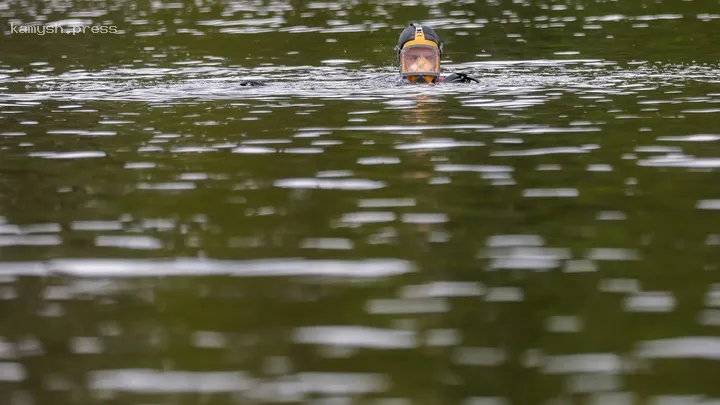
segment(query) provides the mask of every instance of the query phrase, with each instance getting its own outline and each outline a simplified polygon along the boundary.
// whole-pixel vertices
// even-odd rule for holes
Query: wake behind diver
[[[403,30],[399,36],[398,43],[394,50],[397,56],[397,62],[400,68],[400,75],[398,79],[401,83],[410,84],[470,83],[479,83],[478,79],[463,73],[452,73],[444,78],[440,74],[440,62],[444,46],[436,32],[430,27],[412,23]],[[249,80],[241,82],[240,86],[265,86],[263,82]]]

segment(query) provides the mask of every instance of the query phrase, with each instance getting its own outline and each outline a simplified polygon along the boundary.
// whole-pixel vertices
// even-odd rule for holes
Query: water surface
[[[701,1],[525,3],[500,1],[474,3],[250,1],[246,2],[39,2],[0,2],[0,147],[0,392],[12,404],[241,404],[252,403],[385,404],[707,404],[720,398],[715,376],[720,353],[720,283],[717,279],[720,238],[719,145],[720,75],[716,4]],[[393,84],[392,48],[401,29],[412,19],[433,25],[445,41],[444,69],[479,76],[479,84],[410,87]],[[116,25],[118,34],[14,34],[10,24]],[[246,79],[265,81],[265,87],[240,87]]]

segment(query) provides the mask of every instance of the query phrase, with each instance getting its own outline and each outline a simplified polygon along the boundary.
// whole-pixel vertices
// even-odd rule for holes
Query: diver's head
[[[399,37],[397,46],[395,47],[402,76],[406,78],[412,83],[435,83],[439,77],[440,71],[440,60],[442,53],[442,43],[434,30],[430,27],[412,23],[402,31]]]

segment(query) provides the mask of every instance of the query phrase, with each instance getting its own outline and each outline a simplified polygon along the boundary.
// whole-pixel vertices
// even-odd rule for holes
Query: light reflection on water
[[[275,108],[295,106],[296,98],[306,99],[371,101],[385,100],[399,108],[414,108],[416,104],[412,99],[419,96],[456,96],[466,107],[505,108],[525,108],[559,99],[564,94],[577,94],[580,98],[595,99],[599,103],[608,102],[608,95],[634,95],[655,90],[660,86],[682,86],[689,81],[717,83],[718,71],[717,66],[667,65],[620,68],[597,60],[549,60],[545,61],[503,61],[448,64],[445,68],[448,72],[461,71],[480,77],[480,83],[471,85],[405,86],[395,83],[393,68],[365,70],[348,68],[328,70],[319,66],[293,67],[274,66],[250,70],[228,69],[219,71],[213,66],[199,70],[195,68],[105,70],[92,73],[68,73],[57,76],[10,77],[5,80],[25,84],[25,91],[0,94],[0,101],[7,102],[31,103],[46,100],[102,100],[160,102],[195,100],[243,100],[281,101],[271,105]],[[714,103],[712,97],[679,97],[673,100],[638,100],[639,105],[647,105],[688,103],[682,113],[714,113],[718,108],[689,108],[694,103]],[[248,78],[268,84],[262,87],[244,87],[239,84]],[[617,114],[617,118],[640,118],[636,115]],[[61,106],[57,108],[81,108],[80,104]],[[272,110],[250,112],[254,114],[269,114]],[[511,101],[492,97],[512,97]]]
[[[700,404],[720,399],[714,377],[719,350],[720,288],[717,283],[720,197],[717,192],[719,75],[715,10],[700,2],[658,4],[485,2],[470,4],[442,1],[419,4],[405,0],[386,2],[85,2],[0,3],[0,16],[16,23],[119,24],[122,34],[108,37],[70,36],[6,36],[0,43],[0,302],[6,316],[0,327],[0,392],[13,405],[37,403],[213,403],[282,402],[407,404],[429,402],[471,405],[555,403],[626,404]],[[412,5],[446,39],[443,69],[478,75],[480,84],[402,87],[394,79],[392,47]],[[240,87],[246,79],[265,81],[265,87]]]

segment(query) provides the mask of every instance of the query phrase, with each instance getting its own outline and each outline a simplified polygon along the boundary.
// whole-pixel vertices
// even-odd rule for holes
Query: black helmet
[[[410,23],[400,34],[397,45],[394,49],[399,61],[400,52],[405,44],[411,40],[415,39],[416,31],[416,24]],[[439,49],[441,55],[442,55],[443,45],[434,29],[429,26],[422,25],[422,29],[424,33],[425,38],[436,43]]]

